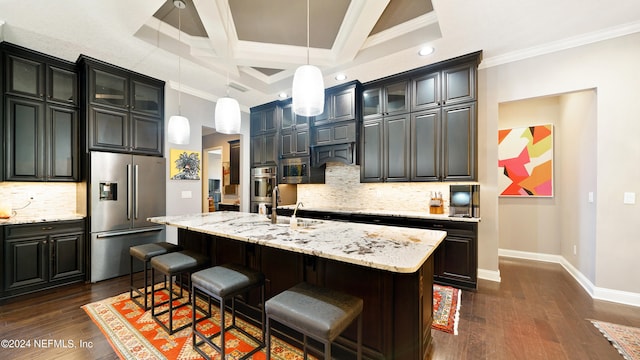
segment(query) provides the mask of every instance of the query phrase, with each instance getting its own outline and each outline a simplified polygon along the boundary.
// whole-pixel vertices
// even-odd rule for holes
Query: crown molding
[[[509,63],[527,59],[538,56],[557,52],[619,37],[635,33],[640,32],[640,21],[625,24],[600,31],[593,32],[548,43],[487,58],[483,59],[478,68],[481,69],[489,68]]]

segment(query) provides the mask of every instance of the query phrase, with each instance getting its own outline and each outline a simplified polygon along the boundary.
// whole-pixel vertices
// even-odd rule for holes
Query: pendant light
[[[298,67],[294,75],[292,90],[292,104],[294,113],[303,116],[314,116],[322,114],[324,107],[324,84],[322,74],[319,68],[309,65],[309,0],[307,0],[307,64]]]
[[[241,115],[238,101],[229,96],[229,73],[227,69],[227,79],[226,88],[227,96],[219,98],[216,103],[215,114],[215,128],[216,132],[227,134],[239,134],[241,125]],[[227,24],[226,22],[228,44],[227,55],[231,59],[230,40],[230,33],[229,26],[231,14],[230,5],[227,5]]]
[[[178,54],[178,81],[179,85],[178,92],[178,115],[174,115],[170,117],[168,127],[168,141],[175,144],[185,145],[189,144],[190,138],[190,129],[189,120],[185,117],[181,115],[181,58]],[[174,5],[178,10],[179,17],[178,26],[179,33],[178,38],[180,43],[181,25],[181,12],[186,6],[185,2],[181,0],[174,0]]]

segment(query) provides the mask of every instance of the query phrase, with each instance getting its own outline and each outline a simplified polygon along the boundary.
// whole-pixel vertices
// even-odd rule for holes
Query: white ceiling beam
[[[332,51],[336,62],[342,63],[354,59],[366,41],[369,35],[390,1],[391,0],[352,0],[335,40]]]

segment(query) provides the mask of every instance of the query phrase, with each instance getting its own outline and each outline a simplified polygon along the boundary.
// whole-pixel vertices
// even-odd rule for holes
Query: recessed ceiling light
[[[281,98],[283,98],[283,99],[288,97],[287,93],[283,92],[282,92],[277,95]]]
[[[436,50],[432,47],[427,46],[420,49],[418,53],[421,56],[426,56],[431,54]]]
[[[342,74],[338,74],[335,76],[335,80],[341,81],[346,80],[347,76],[346,75],[341,73]]]

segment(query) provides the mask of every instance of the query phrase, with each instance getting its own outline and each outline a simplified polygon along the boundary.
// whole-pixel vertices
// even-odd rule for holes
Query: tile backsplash
[[[16,213],[15,217],[34,218],[46,218],[54,216],[82,214],[80,215],[86,215],[85,207],[77,205],[84,203],[84,198],[78,202],[79,187],[83,187],[83,183],[67,183],[53,182],[49,183],[39,182],[0,182],[0,204],[5,205],[10,204],[12,208]]]
[[[343,208],[369,210],[392,210],[429,212],[429,201],[432,192],[441,192],[444,200],[444,213],[448,215],[449,197],[449,186],[454,183],[431,182],[369,183],[360,183],[360,167],[356,165],[345,165],[341,163],[327,163],[325,174],[325,184],[299,184],[297,188],[297,200],[303,202],[306,208]]]

